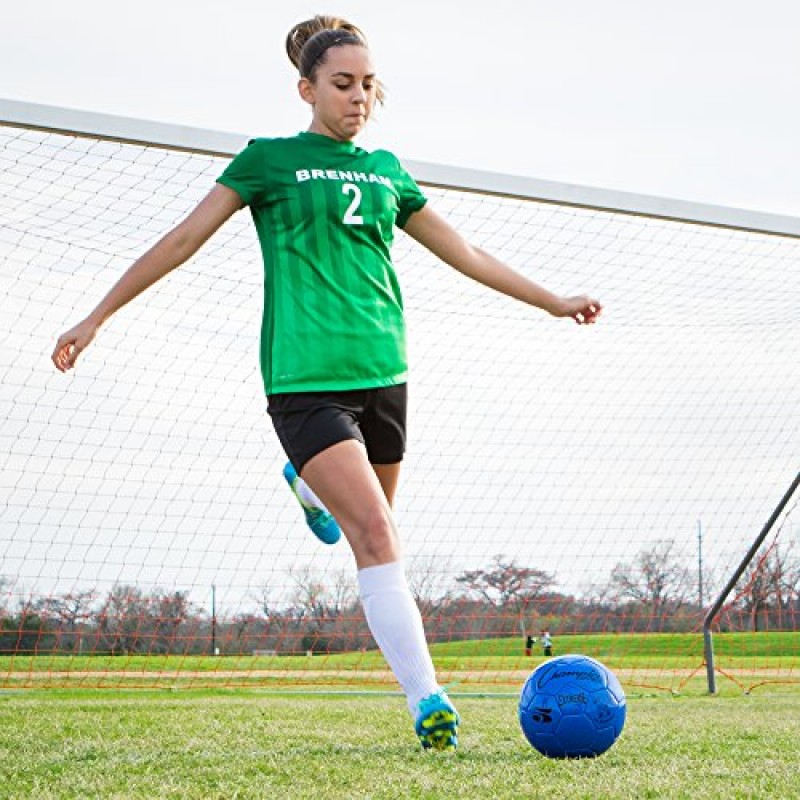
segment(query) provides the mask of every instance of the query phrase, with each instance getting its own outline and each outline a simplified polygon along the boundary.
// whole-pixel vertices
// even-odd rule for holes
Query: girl
[[[255,139],[228,165],[215,186],[190,215],[133,264],[85,320],[59,337],[52,358],[59,371],[70,370],[110,315],[193,255],[230,216],[249,205],[261,244],[265,269],[265,297],[260,356],[269,413],[290,462],[284,473],[303,504],[309,522],[323,540],[335,541],[340,527],[352,549],[358,571],[359,592],[370,630],[406,695],[418,738],[424,748],[456,748],[459,715],[436,679],[419,612],[407,585],[392,508],[405,446],[406,396],[405,332],[400,291],[389,253],[395,224],[459,272],[499,292],[560,317],[569,317],[582,324],[596,322],[601,304],[590,297],[555,296],[465,240],[428,206],[425,197],[391,152],[367,152],[353,143],[383,95],[363,33],[341,18],[317,17],[294,26],[287,38],[287,52],[300,73],[298,92],[312,110],[309,130],[289,138]]]

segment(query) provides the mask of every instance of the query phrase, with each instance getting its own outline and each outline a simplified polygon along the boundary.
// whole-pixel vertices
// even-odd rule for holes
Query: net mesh
[[[441,680],[465,686],[516,687],[542,656],[540,633],[549,629],[556,653],[579,651],[602,659],[630,685],[680,689],[696,678],[702,662],[701,619],[797,473],[800,380],[795,339],[800,250],[798,239],[429,186],[430,202],[468,238],[558,293],[596,292],[607,309],[599,325],[585,328],[547,316],[471,283],[400,234],[394,250],[407,310],[411,361],[409,443],[396,510],[412,586],[422,610]],[[48,361],[57,335],[86,314],[134,259],[191,210],[228,163],[223,157],[0,126],[0,325],[5,345],[0,352],[0,686],[229,685],[394,687],[357,604],[353,561],[345,545],[325,548],[309,533],[280,473],[285,460],[267,417],[257,362],[262,283],[259,247],[248,213],[237,214],[193,259],[114,316],[74,371],[64,377]],[[798,679],[799,568],[797,503],[787,505],[767,546],[720,616],[718,668],[743,686]]]

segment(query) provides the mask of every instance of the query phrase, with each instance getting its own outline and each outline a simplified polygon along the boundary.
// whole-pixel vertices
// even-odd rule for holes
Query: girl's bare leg
[[[337,521],[352,548],[358,569],[398,561],[401,557],[400,544],[390,504],[393,498],[399,474],[399,464],[374,467],[369,463],[364,446],[356,440],[351,439],[337,443],[310,459],[302,469],[301,476]]]
[[[356,440],[347,440],[334,445],[312,458],[302,469],[302,477],[338,522],[353,551],[358,569],[359,592],[369,627],[375,640],[406,694],[409,708],[416,721],[417,732],[424,747],[455,747],[458,715],[446,696],[441,694],[428,648],[420,613],[408,586],[401,558],[401,547],[391,508],[399,476],[399,464],[373,466],[369,463],[364,446]]]
[[[390,507],[394,508],[394,503],[400,472],[401,462],[390,464],[373,464],[372,466],[377,476]]]

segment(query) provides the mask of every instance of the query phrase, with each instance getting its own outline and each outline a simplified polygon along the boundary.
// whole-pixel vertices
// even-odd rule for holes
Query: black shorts
[[[284,393],[268,395],[268,410],[277,434],[286,454],[298,473],[311,458],[340,441],[355,439],[365,445],[369,461],[374,464],[392,464],[402,460],[406,442],[407,387],[402,385],[353,391]]]

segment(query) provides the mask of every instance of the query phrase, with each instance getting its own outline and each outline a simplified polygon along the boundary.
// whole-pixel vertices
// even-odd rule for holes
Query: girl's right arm
[[[187,217],[159,241],[130,267],[86,319],[59,337],[52,358],[57,369],[64,372],[74,367],[77,357],[91,343],[100,327],[110,316],[164,276],[193,256],[221,225],[242,207],[242,202],[237,192],[218,183]]]

